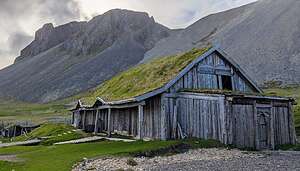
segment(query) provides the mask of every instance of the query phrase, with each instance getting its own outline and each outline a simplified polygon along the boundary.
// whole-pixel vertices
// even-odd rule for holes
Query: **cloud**
[[[191,24],[197,20],[209,14],[218,12],[226,10],[240,6],[249,3],[256,1],[257,0],[187,0],[125,0],[76,0],[81,6],[82,11],[81,12],[82,16],[86,17],[87,16],[90,18],[96,14],[101,14],[113,8],[118,8],[129,9],[139,11],[143,11],[147,12],[151,15],[159,22],[169,27],[174,28],[182,28],[187,26]]]
[[[0,25],[0,69],[12,63],[15,57],[19,55],[21,49],[25,47],[33,40],[33,36],[36,30],[46,23],[54,23],[55,25],[59,25],[75,20],[79,20],[81,15],[80,12],[80,8],[78,2],[73,0],[62,0],[64,1],[56,0],[1,0],[0,3],[0,18],[1,16]]]

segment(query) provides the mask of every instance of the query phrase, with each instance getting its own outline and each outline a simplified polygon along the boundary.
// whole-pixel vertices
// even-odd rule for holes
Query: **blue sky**
[[[203,17],[213,13],[215,13],[233,8],[256,1],[257,0],[62,0],[0,0],[0,69],[12,64],[14,60],[19,54],[21,49],[23,49],[33,38],[35,31],[44,24],[50,22],[59,25],[75,20],[89,20],[94,16],[99,15],[111,9],[117,8],[148,12],[149,15],[154,17],[156,21],[171,28],[184,28]]]

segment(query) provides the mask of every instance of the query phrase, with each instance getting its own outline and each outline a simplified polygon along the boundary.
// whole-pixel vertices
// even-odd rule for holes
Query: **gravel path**
[[[191,150],[185,153],[175,155],[166,157],[142,158],[133,158],[133,160],[137,162],[138,166],[129,166],[127,162],[129,158],[103,158],[92,160],[87,160],[74,167],[73,171],[114,171],[119,169],[122,170],[134,170],[141,171],[139,170],[160,171],[185,171],[210,170],[225,171],[244,170],[248,171],[257,170],[300,170],[300,152],[255,152],[257,153],[239,151],[235,149],[231,150],[219,149],[213,148],[215,149],[205,149]]]
[[[118,141],[129,142],[133,142],[137,140],[126,139],[116,138],[101,137],[99,136],[92,136],[94,137],[89,137],[73,140],[62,142],[55,143],[55,145],[70,144],[74,144],[83,143],[92,142],[104,139],[111,141]]]
[[[35,139],[37,140],[33,140],[18,142],[6,143],[2,143],[0,144],[0,148],[5,147],[15,146],[28,145],[38,144],[38,143],[42,141],[40,140]]]

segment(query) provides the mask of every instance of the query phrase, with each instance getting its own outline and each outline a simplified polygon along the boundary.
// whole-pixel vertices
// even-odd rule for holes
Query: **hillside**
[[[45,25],[36,32],[35,40],[22,51],[14,64],[0,71],[0,98],[16,99],[20,101],[44,103],[61,99],[81,93],[98,86],[105,81],[122,72],[136,65],[157,57],[174,55],[191,49],[206,46],[209,42],[217,44],[245,70],[259,85],[263,86],[271,82],[279,85],[300,84],[300,38],[300,18],[295,16],[300,16],[300,0],[261,0],[251,4],[205,17],[185,29],[177,30],[172,30],[158,23],[146,13],[118,9],[109,11],[86,22],[73,22],[60,26],[55,27],[50,23]]]
[[[73,99],[80,99],[87,103],[91,105],[95,102],[97,97],[101,97],[103,99],[107,101],[118,100],[123,100],[132,98],[154,90],[160,88],[166,84],[195,59],[203,54],[208,51],[211,47],[205,47],[207,48],[195,49],[190,51],[183,54],[179,54],[172,56],[168,56],[156,59],[144,64],[139,65],[121,73],[109,80],[105,82],[97,87],[77,96],[73,97]]]
[[[94,87],[118,73],[127,69],[132,66],[136,65],[143,57],[144,53],[154,47],[155,43],[162,38],[167,37],[170,33],[169,29],[155,22],[155,20],[146,13],[123,10],[110,10],[103,15],[97,16],[88,22],[75,22],[56,27],[51,24],[47,24],[37,31],[35,40],[21,52],[21,56],[17,58],[14,64],[0,71],[0,96],[29,102],[48,102],[70,96]]]
[[[158,42],[156,46],[145,54],[144,61],[155,57],[175,54],[201,45],[209,41],[219,45],[224,50],[242,66],[252,78],[253,78],[262,86],[264,82],[273,81],[277,81],[284,84],[300,84],[300,38],[300,18],[296,16],[300,16],[300,1],[296,0],[260,0],[258,2],[234,9],[205,17],[177,34],[164,39]]]

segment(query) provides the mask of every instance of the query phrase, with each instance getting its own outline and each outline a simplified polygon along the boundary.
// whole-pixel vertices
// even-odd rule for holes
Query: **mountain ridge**
[[[204,17],[185,29],[173,30],[158,23],[151,17],[147,13],[116,9],[95,17],[91,20],[74,27],[72,33],[61,39],[51,35],[55,41],[51,40],[35,43],[36,39],[29,46],[24,49],[19,58],[14,64],[0,71],[0,97],[12,97],[19,100],[33,102],[47,102],[71,96],[95,87],[119,73],[128,69],[133,66],[146,62],[157,57],[171,55],[187,51],[195,47],[200,48],[210,43],[217,44],[245,70],[261,86],[274,82],[280,85],[300,84],[300,48],[300,29],[300,18],[294,17],[300,15],[300,1],[294,0],[288,0],[283,2],[279,0],[262,0],[244,6]],[[57,28],[47,24],[44,29],[46,36],[42,30],[38,35],[37,40],[46,38]],[[65,27],[69,24],[57,27]]]

